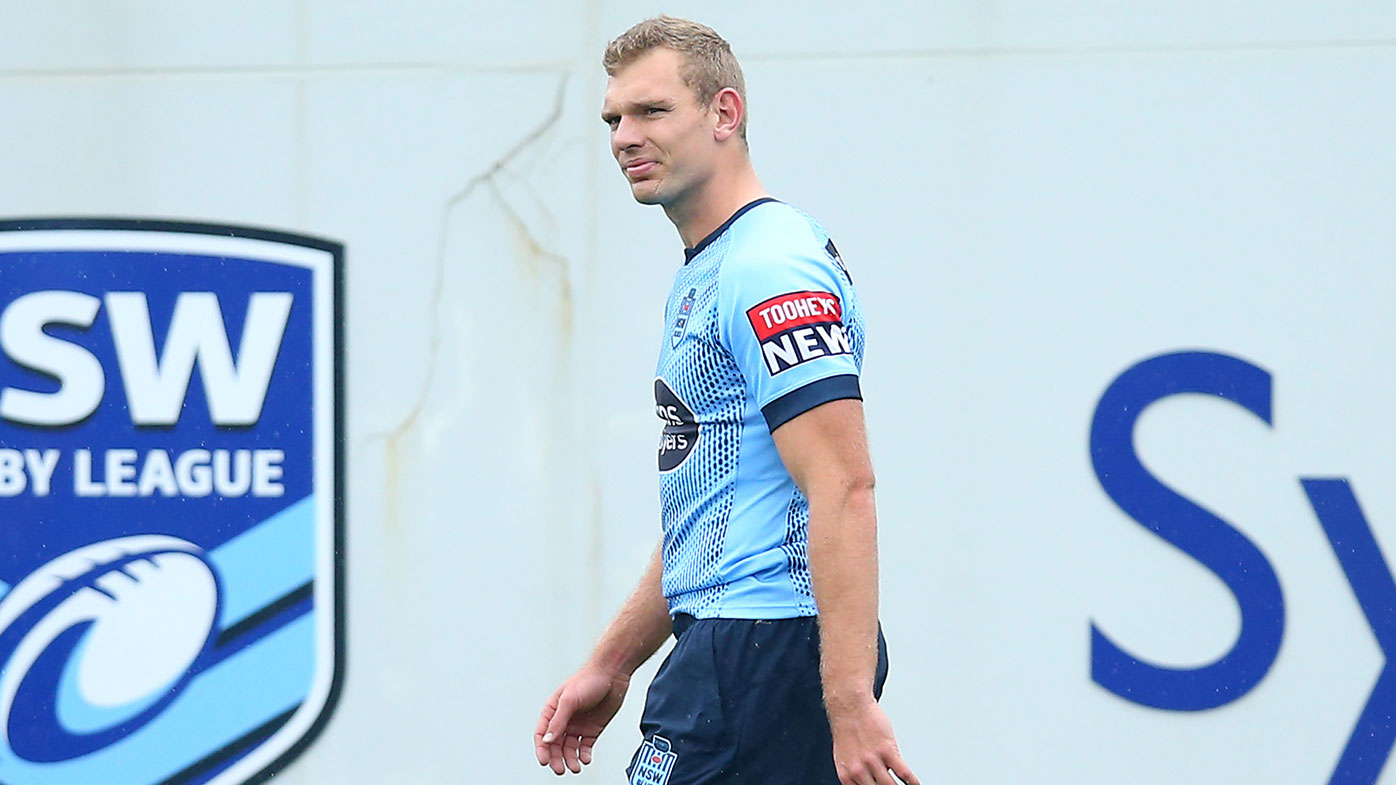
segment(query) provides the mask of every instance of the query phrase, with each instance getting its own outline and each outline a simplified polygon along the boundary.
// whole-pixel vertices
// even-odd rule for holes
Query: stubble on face
[[[692,89],[678,76],[683,57],[670,49],[656,49],[635,60],[609,78],[602,116],[611,128],[611,151],[631,187],[633,197],[638,203],[671,207],[692,191],[695,175],[692,171],[693,154],[703,132],[702,113]]]

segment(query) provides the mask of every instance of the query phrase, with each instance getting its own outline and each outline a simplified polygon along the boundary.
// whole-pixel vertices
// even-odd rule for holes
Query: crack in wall
[[[551,111],[536,127],[506,151],[482,172],[473,177],[444,204],[441,215],[435,268],[431,290],[434,294],[429,319],[429,341],[427,351],[427,369],[411,406],[399,424],[389,431],[369,435],[365,441],[385,440],[386,523],[391,528],[397,526],[400,516],[401,474],[405,439],[416,429],[427,406],[427,399],[436,382],[440,367],[442,313],[444,308],[447,253],[449,246],[452,213],[483,185],[488,187],[501,208],[537,251],[539,258],[549,259],[562,266],[565,276],[566,260],[562,256],[543,250],[511,205],[504,200],[494,179],[502,173],[506,173],[509,162],[540,141],[558,124],[562,116],[570,72],[564,72],[559,79]],[[564,286],[565,300],[568,304],[568,319],[570,323],[570,287]]]
[[[491,179],[487,184],[499,207],[509,221],[523,259],[545,263],[558,276],[561,311],[558,326],[570,344],[574,320],[574,303],[567,256],[546,248],[520,212],[506,197],[497,180]],[[536,194],[526,180],[515,178],[515,183],[535,200],[534,206],[547,223],[554,224],[555,220],[544,201]]]

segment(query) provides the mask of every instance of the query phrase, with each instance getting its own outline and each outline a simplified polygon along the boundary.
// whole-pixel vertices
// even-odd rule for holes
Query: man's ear
[[[714,136],[717,141],[725,141],[738,132],[742,120],[745,116],[745,107],[742,98],[735,89],[729,87],[721,90],[715,95],[710,105],[718,118],[714,130]]]

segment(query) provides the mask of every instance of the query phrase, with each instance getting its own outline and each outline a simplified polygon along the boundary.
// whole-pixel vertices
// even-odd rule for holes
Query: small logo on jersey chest
[[[662,378],[656,378],[654,388],[657,414],[664,423],[658,454],[658,463],[660,472],[667,472],[678,468],[691,453],[699,437],[699,426],[692,410],[667,384]]]
[[[665,738],[655,735],[644,742],[637,756],[630,780],[630,785],[666,785],[669,780],[678,755],[671,750],[671,743]]]
[[[691,288],[680,304],[671,335],[671,348],[676,348],[684,335],[695,303],[697,292],[696,288]]]

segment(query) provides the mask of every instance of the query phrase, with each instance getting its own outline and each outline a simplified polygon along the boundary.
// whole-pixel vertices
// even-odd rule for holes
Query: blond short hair
[[[602,63],[608,75],[613,76],[620,70],[654,49],[667,48],[677,52],[683,60],[679,75],[684,84],[692,89],[700,105],[707,105],[722,89],[733,88],[746,106],[746,93],[742,70],[727,41],[710,27],[690,20],[662,15],[638,23],[609,43],[603,56]],[[744,111],[738,130],[741,140],[746,141],[747,115]]]

